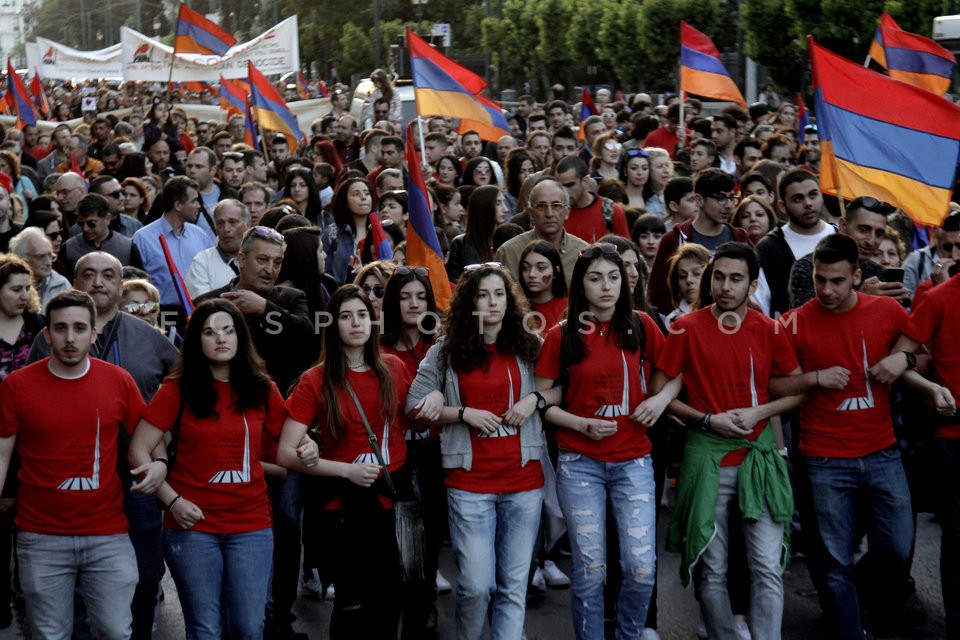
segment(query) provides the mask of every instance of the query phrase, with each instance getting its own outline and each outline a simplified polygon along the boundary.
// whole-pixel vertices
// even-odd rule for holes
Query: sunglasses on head
[[[894,212],[896,208],[878,199],[871,196],[860,196],[850,203],[849,208],[853,209],[862,208],[872,212],[884,215],[888,215]]]
[[[496,262],[486,262],[482,263],[477,263],[464,266],[463,271],[466,272],[471,272],[479,270],[483,268],[489,268],[502,269],[502,263]]]
[[[580,251],[578,255],[580,258],[591,259],[597,256],[619,255],[617,247],[610,243],[600,243],[588,247]]]
[[[625,155],[627,158],[640,157],[648,158],[649,154],[646,150],[640,149],[630,149],[626,151]]]
[[[272,228],[261,226],[255,226],[250,228],[249,233],[256,236],[267,239],[278,244],[283,244],[285,241],[283,236],[279,232]]]
[[[155,312],[159,310],[159,304],[151,301],[152,302],[136,303],[130,303],[123,306],[122,310],[127,313],[134,315],[143,315]]]
[[[381,285],[377,285],[372,287],[365,285],[359,287],[368,297],[372,295],[372,296],[382,300],[385,292],[385,287]]]
[[[429,269],[425,267],[416,267],[400,266],[396,268],[395,273],[401,276],[405,276],[411,274],[411,273],[427,277],[429,274]]]

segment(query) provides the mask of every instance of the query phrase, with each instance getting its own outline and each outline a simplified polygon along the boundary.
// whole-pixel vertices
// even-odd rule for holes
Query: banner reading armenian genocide
[[[36,43],[28,43],[26,47],[27,68],[36,69],[42,78],[52,80],[62,80],[90,78],[119,79],[123,77],[121,57],[121,44],[94,51],[80,51],[50,40],[38,37]]]
[[[178,82],[195,81],[218,82],[221,75],[226,78],[245,78],[247,74],[247,62],[251,62],[266,75],[282,74],[299,69],[299,48],[297,15],[293,15],[252,40],[233,46],[224,56],[177,53],[173,73],[174,80]],[[121,30],[121,61],[124,80],[167,82],[170,75],[170,59],[174,48],[124,26]]]

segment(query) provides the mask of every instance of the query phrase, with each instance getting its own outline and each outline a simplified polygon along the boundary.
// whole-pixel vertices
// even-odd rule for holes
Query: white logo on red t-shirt
[[[388,445],[389,431],[389,422],[385,420],[384,427],[380,444],[381,454],[384,465],[389,466],[391,462]],[[352,463],[357,464],[366,463],[378,465],[380,464],[379,460],[374,452],[359,454]]]
[[[489,433],[479,433],[477,438],[493,438],[508,437],[517,435],[517,428],[511,425],[501,424],[495,432]],[[508,382],[508,409],[514,407],[514,385],[512,377],[512,371],[507,366]]]
[[[250,483],[250,442],[249,427],[244,413],[243,418],[245,429],[244,451],[241,470],[220,470],[207,482],[211,484]]]
[[[97,416],[97,425],[94,449],[94,457],[92,475],[89,477],[70,477],[63,481],[57,488],[61,490],[72,491],[87,491],[98,490],[100,487],[100,417],[98,411]]]
[[[865,378],[866,396],[846,398],[840,404],[837,408],[838,411],[857,411],[875,408],[875,404],[870,379],[867,349],[865,342],[865,337],[861,334],[862,338],[863,352],[863,365]]]
[[[621,355],[623,367],[623,375],[622,398],[620,404],[614,405],[601,405],[594,414],[597,416],[613,418],[630,414],[629,399],[629,372],[626,357],[621,349]]]

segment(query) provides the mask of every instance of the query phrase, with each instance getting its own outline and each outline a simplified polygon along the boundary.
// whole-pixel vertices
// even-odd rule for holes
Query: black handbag
[[[415,500],[401,500],[388,468],[384,461],[378,440],[371,427],[357,395],[348,381],[344,381],[344,385],[354,402],[368,436],[368,440],[380,466],[387,489],[394,502],[395,520],[395,532],[404,583],[424,579],[424,565],[425,555],[423,519],[419,503]]]

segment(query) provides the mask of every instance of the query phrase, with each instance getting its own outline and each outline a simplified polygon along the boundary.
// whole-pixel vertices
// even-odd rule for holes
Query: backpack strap
[[[600,195],[602,213],[605,225],[608,232],[613,232],[614,203],[611,199],[601,196]]]

